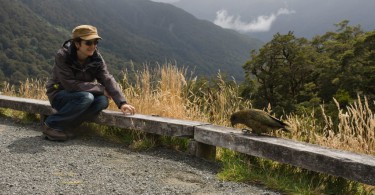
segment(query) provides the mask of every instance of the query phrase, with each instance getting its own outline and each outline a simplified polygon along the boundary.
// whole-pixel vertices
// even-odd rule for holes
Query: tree
[[[315,75],[313,69],[317,60],[317,54],[315,50],[307,40],[303,38],[296,38],[292,32],[287,33],[289,34],[283,35],[277,33],[270,42],[264,45],[259,51],[259,53],[253,50],[251,53],[252,60],[248,61],[243,66],[247,80],[250,85],[255,85],[249,81],[256,81],[258,87],[253,97],[253,102],[256,107],[267,107],[269,103],[273,107],[274,111],[281,113],[283,111],[289,112],[294,110],[296,104],[310,98],[305,96],[307,93],[303,93],[305,84],[313,81],[317,75]]]
[[[358,91],[361,91],[365,95],[372,99],[375,99],[375,31],[372,31],[359,36],[354,44],[353,53],[354,54],[350,59],[352,63],[358,65],[354,68],[358,69],[356,72],[361,75],[355,76],[360,78],[358,86]]]
[[[334,32],[328,32],[321,36],[315,37],[312,42],[315,47],[324,61],[317,67],[316,72],[320,75],[317,84],[319,90],[319,94],[325,102],[330,102],[333,96],[340,96],[347,93],[353,98],[356,98],[357,94],[363,94],[363,84],[364,74],[363,65],[360,60],[364,57],[358,54],[367,49],[361,48],[364,42],[357,42],[364,34],[359,26],[348,26],[349,21],[345,20],[335,25],[338,29]],[[346,100],[340,103],[346,104],[350,102]],[[354,46],[358,45],[357,52]]]

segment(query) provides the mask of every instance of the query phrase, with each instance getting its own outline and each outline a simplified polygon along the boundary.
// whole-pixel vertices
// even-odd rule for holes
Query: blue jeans
[[[62,89],[55,97],[51,103],[52,107],[57,110],[57,113],[51,115],[46,118],[45,122],[48,127],[58,130],[64,130],[75,127],[79,125],[83,122],[92,119],[104,109],[108,107],[109,103],[107,97],[103,95],[94,95],[88,92],[68,92]]]

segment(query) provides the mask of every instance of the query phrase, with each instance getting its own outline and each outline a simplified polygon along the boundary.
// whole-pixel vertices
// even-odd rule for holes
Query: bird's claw
[[[251,132],[251,130],[247,129],[242,129],[242,133],[245,134],[250,134]]]

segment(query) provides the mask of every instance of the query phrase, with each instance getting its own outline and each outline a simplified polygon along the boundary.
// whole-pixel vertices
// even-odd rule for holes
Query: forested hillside
[[[111,69],[116,73],[129,67],[129,62],[135,65],[135,68],[141,68],[144,62],[153,67],[157,62],[161,64],[171,61],[181,67],[187,67],[199,75],[211,75],[216,73],[219,69],[229,75],[240,79],[244,77],[241,66],[249,57],[250,50],[261,47],[261,42],[229,30],[225,30],[207,21],[199,20],[181,9],[167,4],[157,3],[146,0],[22,0],[13,1],[0,0],[0,78],[14,83],[27,78],[46,77],[52,66],[54,53],[65,40],[69,39],[71,29],[80,24],[91,24],[97,27],[103,39],[100,44],[100,48]]]
[[[26,79],[26,77],[32,75],[36,77],[47,75],[52,60],[51,56],[54,54],[53,48],[60,44],[57,38],[65,35],[63,33],[51,27],[21,3],[17,1],[8,1],[2,0],[0,8],[0,79],[3,80],[21,81]]]

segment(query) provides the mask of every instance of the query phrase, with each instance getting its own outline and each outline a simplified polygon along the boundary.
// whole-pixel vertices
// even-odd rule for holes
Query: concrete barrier
[[[93,122],[100,124],[117,127],[137,130],[157,135],[192,138],[190,146],[190,153],[196,156],[211,160],[215,159],[216,146],[226,148],[243,153],[276,161],[289,164],[310,170],[329,174],[360,182],[371,185],[375,185],[375,156],[365,155],[322,147],[317,145],[269,136],[245,135],[235,129],[201,122],[138,114],[132,115],[124,115],[119,111],[104,110]],[[0,95],[0,107],[18,110],[43,115],[49,115],[55,112],[51,107],[48,101],[45,101]]]

